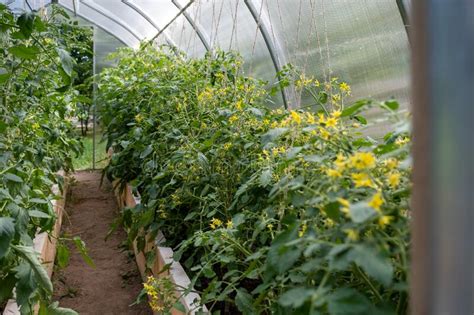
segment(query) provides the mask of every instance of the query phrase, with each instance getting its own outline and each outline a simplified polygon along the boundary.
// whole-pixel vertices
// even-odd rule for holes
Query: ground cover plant
[[[31,12],[15,15],[5,6],[0,3],[0,207],[0,310],[9,298],[13,297],[13,290],[22,314],[32,314],[34,305],[40,301],[39,314],[75,314],[72,310],[63,309],[51,301],[52,285],[33,248],[33,238],[37,232],[51,232],[56,218],[51,202],[55,197],[50,189],[56,183],[62,188],[63,178],[57,174],[59,170],[68,171],[72,166],[72,155],[80,153],[82,145],[75,135],[74,128],[71,120],[75,113],[75,99],[78,93],[70,87],[74,77],[74,62],[68,51],[67,43],[62,36],[61,29],[65,24],[72,25],[64,12],[53,5],[49,8],[49,12]],[[83,245],[80,239],[75,239],[78,246],[83,250]]]
[[[351,104],[346,101],[351,92],[349,84],[336,78],[325,81],[306,76],[290,65],[284,69],[282,85],[294,83],[297,89],[313,96],[312,110],[269,110],[265,104],[268,95],[264,82],[242,75],[242,61],[237,54],[215,51],[200,59],[190,59],[165,49],[145,47],[137,51],[125,49],[117,53],[118,65],[103,72],[99,86],[103,106],[101,114],[105,137],[115,153],[105,171],[108,176],[132,183],[141,197],[141,205],[123,211],[121,221],[128,228],[130,240],[137,238],[139,248],[144,248],[143,229],[152,234],[163,231],[170,245],[176,250],[175,258],[183,263],[192,277],[193,287],[213,314],[405,314],[407,310],[407,287],[409,232],[410,161],[408,152],[409,138],[407,124],[395,114],[399,104],[392,100],[384,102],[361,100]],[[394,130],[378,141],[366,136],[361,131],[370,123],[361,114],[364,109],[375,106],[382,108],[394,122]],[[148,281],[145,287],[157,309],[162,307],[159,302],[160,282]],[[168,309],[173,304],[166,298]]]

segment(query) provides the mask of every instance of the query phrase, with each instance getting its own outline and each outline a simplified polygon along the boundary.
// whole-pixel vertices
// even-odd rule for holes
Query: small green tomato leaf
[[[393,275],[393,267],[389,259],[389,258],[383,256],[378,252],[376,250],[364,245],[357,245],[352,252],[354,259],[355,263],[364,270],[367,274],[373,278],[386,286],[390,285]]]
[[[40,52],[40,50],[38,47],[34,46],[16,45],[18,46],[13,46],[8,49],[9,52],[16,57],[23,59],[33,59],[37,57]]]
[[[328,296],[328,308],[329,314],[334,315],[363,315],[368,314],[371,307],[369,300],[363,295],[357,291],[353,289],[345,288],[335,290],[331,295]]]
[[[278,300],[279,304],[285,307],[290,307],[297,308],[303,305],[316,291],[315,289],[312,289],[304,287],[298,287],[289,290],[282,294]]]
[[[365,222],[371,218],[376,214],[376,211],[365,202],[358,202],[360,203],[353,204],[351,205],[349,210],[350,212],[350,216],[353,222],[357,223],[361,223]]]
[[[12,218],[4,217],[0,217],[0,259],[4,257],[8,251],[11,242],[13,238],[15,232],[15,228],[14,221]]]

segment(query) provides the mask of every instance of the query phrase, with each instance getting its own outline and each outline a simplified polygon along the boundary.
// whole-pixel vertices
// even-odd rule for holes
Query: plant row
[[[40,302],[39,314],[74,314],[75,312],[57,307],[57,303],[50,302],[53,288],[47,273],[33,248],[33,240],[36,234],[42,232],[50,232],[54,227],[56,216],[51,201],[56,197],[51,188],[56,184],[62,187],[63,178],[57,174],[59,170],[69,171],[71,164],[71,154],[80,153],[81,143],[74,135],[74,130],[71,118],[75,111],[75,99],[79,94],[70,88],[74,77],[74,59],[68,54],[70,49],[63,35],[65,29],[76,27],[68,21],[65,13],[54,6],[49,7],[50,12],[14,14],[4,5],[0,4],[0,268],[0,311],[9,298],[15,298],[22,314],[32,314],[35,305]]]
[[[129,237],[143,249],[145,242],[142,230],[152,234],[163,231],[170,246],[176,249],[175,259],[181,261],[192,278],[192,287],[184,288],[184,293],[196,289],[212,314],[405,314],[407,309],[407,286],[409,231],[410,162],[408,152],[409,139],[407,123],[397,115],[398,103],[392,100],[380,103],[364,100],[349,104],[350,85],[336,78],[321,81],[303,74],[291,66],[284,67],[282,85],[294,84],[298,92],[311,95],[315,103],[304,106],[309,110],[271,110],[267,105],[270,99],[266,83],[243,75],[241,58],[237,54],[215,51],[200,59],[190,59],[162,48],[143,47],[136,51],[125,49],[115,54],[118,66],[103,71],[99,86],[102,106],[101,116],[108,144],[115,151],[105,173],[109,176],[133,184],[141,196],[141,205],[122,212],[121,221],[130,231]],[[360,113],[371,107],[381,108],[392,123],[393,131],[378,140],[365,136],[364,130],[370,123]],[[160,292],[159,283],[147,283],[146,289],[155,307],[164,307],[153,292]],[[173,303],[167,304],[169,312]]]

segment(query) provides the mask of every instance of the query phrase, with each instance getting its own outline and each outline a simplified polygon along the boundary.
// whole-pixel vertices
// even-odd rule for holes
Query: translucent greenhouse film
[[[324,80],[336,75],[351,83],[354,91],[353,100],[364,96],[379,99],[396,98],[403,104],[408,104],[409,64],[409,43],[399,4],[392,0],[365,1],[279,0],[272,1],[266,0],[208,0],[192,1],[188,9],[174,19],[189,2],[182,0],[82,0],[78,1],[60,0],[60,4],[106,31],[128,46],[137,47],[142,40],[150,39],[165,27],[167,27],[157,39],[157,43],[173,45],[184,51],[191,57],[203,56],[206,51],[217,47],[227,50],[236,50],[245,57],[248,74],[274,82],[277,73],[284,65],[290,63],[302,68],[305,72]],[[288,88],[284,92],[288,107],[296,108],[301,105],[308,105],[310,97]],[[41,1],[33,1],[35,6],[41,5]],[[276,105],[282,105],[281,98]]]

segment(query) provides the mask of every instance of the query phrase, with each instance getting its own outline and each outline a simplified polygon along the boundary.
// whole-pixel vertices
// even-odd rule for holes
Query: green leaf
[[[47,213],[37,210],[29,210],[28,213],[30,217],[43,218],[52,218],[50,217],[52,216]]]
[[[89,255],[88,254],[85,243],[77,236],[73,238],[74,243],[77,249],[85,262],[90,266],[94,268],[95,268],[95,265],[93,261]]]
[[[385,108],[386,109],[394,111],[398,109],[399,107],[399,103],[395,100],[390,100],[381,103],[381,107]]]
[[[296,239],[297,239],[298,225],[294,224],[285,231],[279,234],[274,240],[269,250],[266,261],[268,276],[273,276],[273,272],[276,272],[278,274],[282,274],[292,267],[300,257],[302,252],[301,248],[297,246],[287,246],[286,244]]]
[[[0,281],[1,282],[0,289],[0,304],[1,304],[9,299],[12,295],[12,291],[17,281],[17,280],[14,273],[10,273],[12,274],[7,274],[7,276]]]
[[[17,24],[20,28],[20,31],[25,38],[29,38],[31,35],[33,31],[34,27],[34,21],[36,17],[35,13],[30,12],[26,12],[19,16],[17,20]]]
[[[285,307],[290,307],[297,308],[303,305],[316,291],[316,290],[304,287],[298,287],[289,290],[282,294],[278,300],[279,304],[280,304]]]
[[[12,218],[6,217],[0,217],[0,259],[1,259],[5,256],[8,251],[11,242],[14,236],[15,232],[15,228],[14,221]]]
[[[186,309],[184,305],[179,301],[178,301],[173,304],[173,308],[183,313],[186,313]]]
[[[352,221],[356,223],[362,223],[368,220],[373,217],[376,213],[376,211],[365,202],[358,202],[360,203],[353,204],[351,205],[349,210]]]
[[[30,265],[30,266],[34,273],[36,279],[39,284],[48,294],[52,294],[53,290],[52,284],[47,272],[43,267],[39,261],[36,253],[32,247],[17,245],[11,247]]]
[[[354,247],[352,254],[354,257],[354,262],[366,272],[370,276],[386,286],[390,285],[393,277],[393,267],[388,257],[384,257],[378,252],[376,250],[364,245],[358,245]]]
[[[362,109],[362,108],[371,103],[369,100],[361,100],[359,101],[358,101],[351,106],[344,109],[341,114],[341,117],[346,117],[351,116],[355,114]]]
[[[69,264],[70,256],[70,252],[68,248],[68,247],[63,244],[59,244],[57,250],[57,258],[56,256],[58,266],[61,268],[65,268]]]
[[[40,52],[40,50],[38,47],[34,46],[17,45],[17,46],[10,47],[8,50],[10,53],[16,57],[23,59],[35,59]]]
[[[328,296],[328,308],[329,314],[334,315],[358,315],[356,314],[364,315],[368,314],[371,308],[369,300],[363,295],[353,289],[345,288],[335,290],[331,295]]]
[[[260,185],[263,187],[265,187],[271,183],[272,177],[272,170],[270,169],[265,169],[260,176]]]
[[[7,180],[19,183],[23,183],[23,179],[20,177],[14,174],[10,173],[6,173],[5,175],[4,173],[4,176]]]
[[[59,302],[54,302],[50,305],[49,305],[46,311],[45,315],[78,315],[78,313],[72,309],[64,308],[59,307]]]
[[[270,142],[272,142],[283,135],[289,131],[289,129],[287,128],[275,128],[268,131],[268,132],[262,135],[262,143],[266,144]]]
[[[253,306],[253,299],[251,295],[243,288],[239,288],[236,295],[235,300],[237,307],[243,314],[256,314],[255,310]]]
[[[337,202],[332,202],[325,205],[323,209],[329,218],[337,222],[339,221],[340,213],[339,209],[340,207],[340,203],[336,201]]]
[[[0,84],[2,84],[9,80],[9,79],[11,76],[11,74],[9,73],[1,73],[0,76]]]
[[[74,61],[70,55],[66,50],[59,48],[57,49],[57,53],[60,59],[61,65],[62,68],[67,75],[67,76],[71,77],[72,75],[73,68],[74,64]]]

